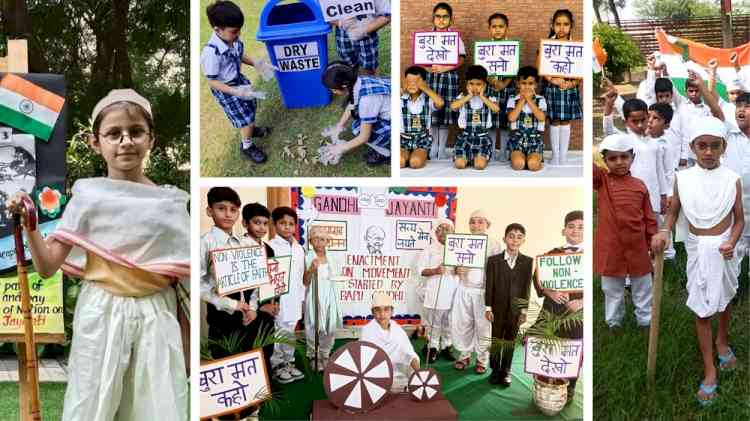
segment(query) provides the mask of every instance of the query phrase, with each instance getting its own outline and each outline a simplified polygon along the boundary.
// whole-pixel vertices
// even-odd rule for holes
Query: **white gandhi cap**
[[[375,292],[372,297],[372,303],[371,308],[380,307],[393,307],[393,302],[391,297],[387,294],[383,292]]]
[[[715,117],[700,117],[693,122],[691,130],[690,142],[691,142],[700,136],[707,135],[718,137],[725,139],[726,137],[726,126],[724,122]]]
[[[145,98],[132,89],[115,89],[112,90],[96,104],[92,113],[91,120],[93,123],[101,112],[105,108],[115,103],[122,102],[130,102],[140,106],[146,111],[151,118],[153,118],[150,102]]]
[[[598,147],[599,151],[604,151],[606,150],[614,152],[626,152],[634,149],[634,143],[630,135],[624,134],[615,134],[605,137]]]

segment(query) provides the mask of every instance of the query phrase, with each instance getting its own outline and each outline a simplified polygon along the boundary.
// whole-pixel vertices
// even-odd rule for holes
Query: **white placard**
[[[246,407],[270,398],[271,390],[262,349],[258,349],[201,365],[199,374],[200,414],[201,418],[208,418],[237,412]]]
[[[488,241],[488,236],[481,234],[446,234],[444,253],[444,260],[443,264],[447,266],[461,266],[475,268],[484,268],[486,259],[486,252]]]
[[[584,286],[584,277],[583,254],[579,253],[573,254],[564,254],[542,255],[536,257],[537,277],[542,288],[565,292],[583,292]]]
[[[264,301],[271,298],[289,293],[289,284],[291,268],[291,255],[268,258],[268,273],[269,283],[260,286],[259,293],[259,300]]]
[[[250,246],[237,248],[214,250],[210,252],[217,289],[217,294],[223,296],[236,292],[258,287],[269,282],[265,248],[260,246]]]
[[[477,41],[474,45],[474,64],[483,66],[487,71],[490,76],[515,76],[518,72],[520,61],[521,50],[519,41]]]
[[[396,234],[395,232],[396,241],[395,248],[401,250],[422,250],[428,247],[430,242],[432,227],[432,221],[397,220],[396,221]]]
[[[578,376],[583,355],[583,340],[561,340],[558,342],[550,343],[538,337],[531,336],[526,338],[525,353],[525,370],[527,373],[540,375],[552,378],[574,378]]]
[[[298,43],[279,45],[275,45],[274,50],[276,57],[277,65],[279,72],[295,72],[313,70],[321,68],[321,59],[319,53],[317,42],[302,42]]]
[[[434,31],[432,32],[415,32],[413,38],[413,63],[416,65],[458,65],[459,61],[459,52],[460,36],[459,32],[451,31]]]
[[[375,14],[375,4],[374,0],[319,0],[320,7],[325,21],[330,22],[360,15],[368,15]]]
[[[292,194],[292,205],[299,215],[314,215],[316,219],[312,221],[306,217],[300,221],[300,235],[306,248],[311,223],[339,221],[346,222],[346,250],[335,251],[328,247],[327,256],[339,270],[331,275],[337,282],[336,292],[343,319],[344,327],[351,328],[363,325],[370,321],[372,294],[378,290],[390,295],[394,303],[394,320],[399,323],[419,323],[422,305],[417,292],[417,286],[423,279],[418,270],[421,249],[400,249],[397,231],[397,221],[419,221],[423,228],[434,225],[438,219],[452,217],[452,210],[457,206],[456,189],[443,187],[423,188],[414,187],[390,188],[382,186],[365,188],[343,187],[332,187],[294,188]],[[360,200],[366,207],[359,207]]]
[[[545,39],[540,42],[538,61],[539,74],[543,76],[561,77],[568,78],[583,78],[585,73],[586,68],[584,60],[584,46],[583,42],[564,41]]]
[[[329,235],[330,239],[327,247],[325,248],[329,251],[345,251],[348,249],[347,234],[347,222],[343,220],[314,220],[309,223],[310,227],[317,226],[321,226],[325,233]],[[308,249],[312,251],[312,246],[310,243],[308,237]]]

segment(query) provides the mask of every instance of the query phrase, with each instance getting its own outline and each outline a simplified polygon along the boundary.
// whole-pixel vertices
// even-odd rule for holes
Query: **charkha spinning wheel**
[[[393,366],[387,354],[375,344],[364,341],[353,341],[338,350],[332,355],[324,372],[324,385],[325,391],[331,403],[338,407],[354,413],[364,413],[374,408],[384,400],[393,383]]]
[[[431,368],[424,368],[416,371],[409,377],[407,388],[411,398],[418,401],[428,401],[433,399],[438,396],[438,391],[442,388],[436,371]]]

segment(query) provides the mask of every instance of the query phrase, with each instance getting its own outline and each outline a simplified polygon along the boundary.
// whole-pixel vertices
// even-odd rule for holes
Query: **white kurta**
[[[635,147],[635,155],[631,169],[631,175],[642,180],[648,189],[649,193],[652,210],[656,213],[660,213],[660,198],[662,194],[667,194],[669,190],[668,186],[667,171],[665,167],[667,159],[667,151],[663,143],[661,143],[656,139],[632,135]]]
[[[302,318],[302,302],[305,296],[305,286],[302,282],[302,278],[305,273],[305,251],[299,243],[295,241],[291,243],[277,235],[267,243],[273,250],[274,255],[279,256],[292,256],[291,272],[289,275],[289,293],[282,295],[279,301],[279,315],[275,317],[277,321],[288,323],[295,323]]]
[[[463,360],[470,357],[472,352],[477,351],[477,360],[486,367],[489,360],[488,346],[491,335],[491,323],[485,318],[485,269],[471,268],[464,277],[459,277],[459,285],[456,293],[452,315],[452,327],[453,345],[460,352],[459,359]],[[485,260],[491,256],[497,254],[501,251],[501,245],[495,240],[490,237]]]
[[[458,281],[457,277],[453,272],[453,268],[446,267],[443,275],[435,275],[427,277],[423,277],[424,299],[423,305],[425,308],[441,310],[449,310],[452,305],[455,292],[458,285]],[[444,246],[436,241],[423,251],[419,259],[418,272],[420,276],[424,269],[433,269],[443,264]]]
[[[302,310],[304,295],[304,285],[302,279],[305,267],[304,258],[304,251],[297,241],[290,242],[277,235],[267,243],[274,251],[276,257],[292,255],[289,292],[281,296],[279,300],[279,313],[275,319],[275,324],[277,328],[293,336],[295,327],[298,321],[302,316]],[[284,344],[277,343],[274,347],[274,353],[271,359],[271,363],[275,367],[281,364],[294,362],[294,347]]]
[[[373,343],[385,351],[389,357],[394,368],[394,381],[391,391],[396,392],[402,392],[407,383],[408,377],[412,373],[411,362],[415,359],[420,360],[405,332],[394,320],[390,320],[390,328],[387,330],[382,329],[376,320],[372,320],[362,328],[360,340],[367,341]]]

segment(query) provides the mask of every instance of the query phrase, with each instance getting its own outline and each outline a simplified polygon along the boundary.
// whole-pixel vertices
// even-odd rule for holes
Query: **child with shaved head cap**
[[[621,328],[625,312],[624,305],[625,278],[629,276],[631,280],[632,299],[634,304],[637,324],[643,328],[650,326],[651,316],[651,279],[652,265],[649,253],[649,246],[652,236],[656,233],[657,225],[650,201],[649,193],[644,182],[630,175],[630,167],[633,161],[633,153],[634,143],[632,137],[626,134],[614,134],[606,137],[599,146],[608,170],[593,165],[593,186],[597,194],[598,219],[594,243],[594,273],[601,275],[601,286],[605,296],[605,319],[611,331],[615,332]]]
[[[476,374],[485,374],[489,361],[489,353],[488,348],[491,336],[491,323],[486,319],[484,298],[485,292],[485,269],[475,268],[456,267],[456,271],[459,281],[452,312],[452,321],[454,346],[460,354],[453,367],[458,370],[463,370],[470,364],[472,352],[476,352],[477,356],[475,370]],[[478,209],[471,213],[469,220],[469,229],[472,234],[486,234],[491,224],[489,215],[484,209]],[[501,252],[499,242],[489,237],[486,258]]]
[[[742,202],[741,180],[738,174],[720,164],[720,158],[726,147],[726,128],[724,122],[714,117],[705,117],[694,121],[690,146],[696,157],[697,165],[687,170],[678,172],[672,204],[664,224],[652,241],[654,250],[662,251],[672,229],[677,228],[676,241],[684,241],[687,254],[686,268],[688,297],[687,306],[696,314],[696,332],[704,364],[704,376],[696,396],[701,406],[709,405],[717,396],[718,377],[713,358],[713,340],[711,320],[714,315],[719,314],[718,330],[715,342],[720,371],[730,371],[736,367],[738,361],[728,343],[728,334],[731,315],[731,301],[735,296],[738,284],[739,262],[735,248],[745,226]]]

